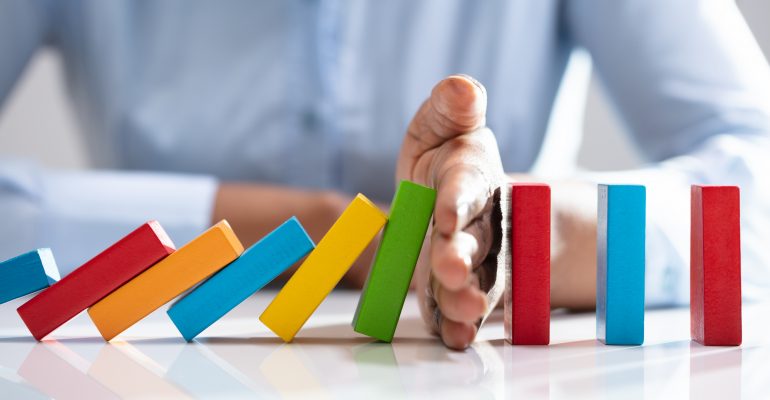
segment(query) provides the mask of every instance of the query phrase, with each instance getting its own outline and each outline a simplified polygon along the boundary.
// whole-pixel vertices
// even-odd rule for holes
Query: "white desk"
[[[292,344],[285,345],[258,322],[258,316],[275,293],[265,292],[243,304],[190,344],[185,343],[163,311],[154,313],[109,344],[105,344],[84,313],[55,332],[54,338],[36,344],[14,311],[22,300],[0,305],[0,398],[54,398],[67,399],[152,397],[161,398],[272,398],[301,397],[324,398],[507,398],[597,398],[650,399],[679,398],[708,399],[768,398],[770,394],[770,336],[767,331],[770,306],[757,305],[744,308],[744,345],[740,347],[704,347],[690,342],[688,309],[647,311],[645,345],[640,347],[604,346],[594,340],[594,314],[554,315],[552,322],[552,345],[543,347],[509,346],[504,341],[500,314],[484,327],[476,344],[465,352],[449,351],[423,330],[414,298],[408,299],[393,345],[376,343],[353,332],[349,325],[359,296],[354,293],[336,292],[325,301]]]

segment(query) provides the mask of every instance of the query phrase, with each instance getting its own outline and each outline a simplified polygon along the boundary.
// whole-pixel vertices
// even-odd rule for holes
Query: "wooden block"
[[[260,317],[263,323],[286,342],[290,342],[310,316],[341,279],[345,273],[373,239],[387,220],[386,216],[362,194],[358,194],[318,244],[316,248],[308,257],[289,280]]]
[[[644,186],[632,185],[599,185],[599,191],[597,249],[597,338],[606,344],[613,345],[642,345],[644,338],[645,247],[645,237],[646,191]]]
[[[235,259],[243,252],[243,247],[228,223],[223,220],[175,252],[99,301],[88,309],[88,313],[106,341],[110,340],[155,310],[216,272]]]
[[[144,224],[75,270],[55,284],[18,308],[19,315],[37,340],[41,340],[48,334],[134,277],[174,251],[174,244],[157,221],[151,221]]]
[[[352,324],[355,331],[386,342],[391,342],[400,316],[413,274],[433,212],[436,198],[436,190],[407,181],[401,181],[391,204],[391,212],[357,307]]]
[[[0,304],[46,288],[60,279],[59,272],[53,255],[50,249],[46,248],[42,248],[18,256],[0,263]]]
[[[739,188],[735,186],[707,186],[693,185],[691,189],[691,338],[704,345],[740,345],[742,341],[741,268],[740,227],[740,195]]]
[[[506,268],[506,291],[504,301],[504,323],[507,342],[517,345],[548,345],[550,340],[550,250],[551,194],[549,186],[544,184],[516,183],[511,186],[511,265]]]
[[[236,260],[207,280],[171,306],[167,313],[187,341],[191,340],[251,295],[260,289],[313,250],[314,244],[297,219],[292,217],[247,250]]]

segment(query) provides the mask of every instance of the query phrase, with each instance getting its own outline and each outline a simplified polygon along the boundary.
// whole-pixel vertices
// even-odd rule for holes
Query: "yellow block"
[[[387,221],[386,215],[381,211],[362,194],[358,194],[310,254],[259,318],[263,323],[286,342],[291,341],[310,316],[341,279],[345,273]]]
[[[88,313],[105,340],[110,340],[152,312],[193,286],[216,272],[237,258],[245,250],[226,220],[223,220],[184,246],[162,260],[101,300],[88,309]]]

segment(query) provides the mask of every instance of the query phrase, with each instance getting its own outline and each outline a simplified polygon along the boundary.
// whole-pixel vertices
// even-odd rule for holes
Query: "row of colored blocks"
[[[190,340],[312,250],[314,246],[296,219],[291,219],[245,252],[225,221],[220,223],[177,252],[156,222],[146,224],[19,309],[20,315],[38,340],[86,308],[107,341],[140,319],[237,258],[176,303],[167,312],[186,339]],[[740,221],[738,188],[727,186],[692,186],[691,318],[693,339],[708,345],[735,345],[741,342],[740,267]],[[597,338],[608,344],[642,344],[644,336],[645,194],[644,186],[599,185],[597,244]],[[515,184],[511,186],[510,223],[511,264],[506,266],[505,323],[507,339],[514,344],[547,344],[550,340],[550,187],[540,184]],[[355,330],[384,341],[391,341],[432,212],[436,192],[409,182],[402,182],[394,198],[390,218],[353,320]],[[259,319],[283,339],[289,342],[386,221],[384,214],[359,194]],[[55,278],[29,267],[29,254],[5,263],[36,274],[28,279],[4,280],[6,298],[24,294],[24,282],[29,282],[26,293],[38,290]],[[39,252],[39,258],[49,271],[53,259],[49,252]],[[142,271],[172,253],[148,271]],[[3,274],[12,268],[0,267]]]
[[[110,340],[149,314],[188,290],[193,289],[170,306],[167,313],[187,341],[191,340],[247,298],[306,256],[304,261],[261,315],[260,320],[285,341],[291,341],[310,316],[341,279],[348,269],[385,225],[382,237],[353,321],[353,326],[356,331],[384,341],[392,339],[433,211],[436,195],[434,190],[404,180],[398,186],[388,217],[361,194],[357,195],[316,247],[296,218],[291,218],[245,251],[226,220],[220,222],[178,250],[157,221],[147,222],[60,280],[51,251],[43,249],[20,256],[0,264],[0,303],[40,290],[44,290],[18,308],[18,313],[35,338],[40,340],[85,309],[105,340]]]
[[[691,339],[706,345],[740,345],[742,340],[741,312],[740,201],[739,188],[734,186],[710,186],[692,185],[691,190],[691,244],[690,281]],[[644,340],[645,246],[646,188],[638,185],[599,185],[597,231],[597,289],[596,294],[597,338],[606,344],[619,345],[641,345]],[[513,344],[542,345],[550,342],[550,189],[547,185],[513,184],[511,191],[511,266],[507,271],[506,293],[504,298],[506,339]]]

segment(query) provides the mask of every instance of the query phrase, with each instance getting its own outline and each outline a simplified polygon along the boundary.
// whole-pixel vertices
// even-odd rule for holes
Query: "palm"
[[[396,175],[397,180],[408,179],[437,189],[438,193],[427,263],[423,263],[417,273],[416,282],[424,317],[434,331],[439,334],[447,345],[454,348],[466,348],[476,334],[477,323],[485,314],[491,302],[485,293],[490,279],[486,268],[480,268],[489,257],[493,242],[492,215],[493,195],[505,179],[494,134],[485,125],[486,94],[482,86],[469,78],[461,76],[452,76],[437,84],[430,97],[422,106],[410,124],[400,153]]]

